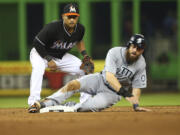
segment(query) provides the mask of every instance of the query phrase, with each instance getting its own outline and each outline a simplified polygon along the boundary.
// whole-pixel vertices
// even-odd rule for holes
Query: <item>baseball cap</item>
[[[71,15],[80,16],[78,6],[75,4],[74,4],[70,3],[72,4],[67,4],[64,8],[64,12],[63,10],[64,15],[69,16]]]

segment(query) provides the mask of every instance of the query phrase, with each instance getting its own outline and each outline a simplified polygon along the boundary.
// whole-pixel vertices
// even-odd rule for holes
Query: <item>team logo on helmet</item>
[[[143,48],[145,47],[145,40],[143,35],[139,34],[134,34],[136,35],[133,35],[130,39],[127,44],[128,49],[129,48],[131,44],[137,45],[138,47]]]
[[[76,11],[75,7],[71,6],[70,8],[70,12],[76,12]]]
[[[142,43],[143,38],[142,40],[142,38],[138,38],[137,41],[138,44]]]
[[[134,41],[135,38],[133,37],[132,36],[130,40],[133,41]]]

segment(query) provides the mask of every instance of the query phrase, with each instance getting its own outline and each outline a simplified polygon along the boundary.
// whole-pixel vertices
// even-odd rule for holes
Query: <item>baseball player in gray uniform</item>
[[[84,92],[93,95],[82,103],[77,103],[73,108],[75,112],[93,111],[99,111],[106,108],[111,106],[121,100],[121,96],[125,98],[132,104],[135,111],[151,111],[145,108],[139,107],[139,100],[141,92],[141,88],[145,88],[147,84],[146,71],[146,63],[144,58],[142,55],[146,46],[144,36],[140,34],[135,34],[129,40],[126,47],[115,47],[109,50],[105,62],[105,68],[101,73],[97,73],[84,76],[78,79],[71,81],[54,94],[48,97],[44,100],[37,102],[35,102],[34,106],[34,110],[29,113],[34,113],[39,112],[40,109],[46,107],[60,105],[68,98],[77,92]]]

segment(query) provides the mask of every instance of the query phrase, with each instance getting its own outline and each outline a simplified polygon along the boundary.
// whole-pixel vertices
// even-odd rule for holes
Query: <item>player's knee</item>
[[[76,80],[74,80],[70,81],[67,85],[67,91],[77,90],[80,89],[80,82]]]

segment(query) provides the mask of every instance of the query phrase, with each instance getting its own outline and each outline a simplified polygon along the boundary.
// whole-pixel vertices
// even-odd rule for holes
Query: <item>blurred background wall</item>
[[[131,35],[135,33],[140,33],[144,34],[147,41],[147,47],[144,54],[147,63],[148,87],[145,91],[176,91],[180,90],[180,52],[180,0],[72,0],[0,0],[0,90],[6,90],[11,89],[15,90],[20,89],[29,89],[29,83],[31,68],[29,61],[29,53],[32,47],[32,42],[37,33],[41,30],[44,25],[52,21],[61,19],[61,15],[63,8],[67,3],[74,2],[78,4],[80,9],[80,22],[85,26],[86,30],[84,39],[88,52],[95,61],[96,67],[96,72],[101,71],[104,65],[104,60],[107,52],[111,47],[118,46],[125,46]],[[61,73],[53,73],[46,71],[43,88],[51,88],[56,89],[64,85],[64,83],[73,78]],[[70,52],[76,55],[76,56],[81,57],[75,48]],[[50,80],[56,77],[56,84],[51,84],[55,82]]]

